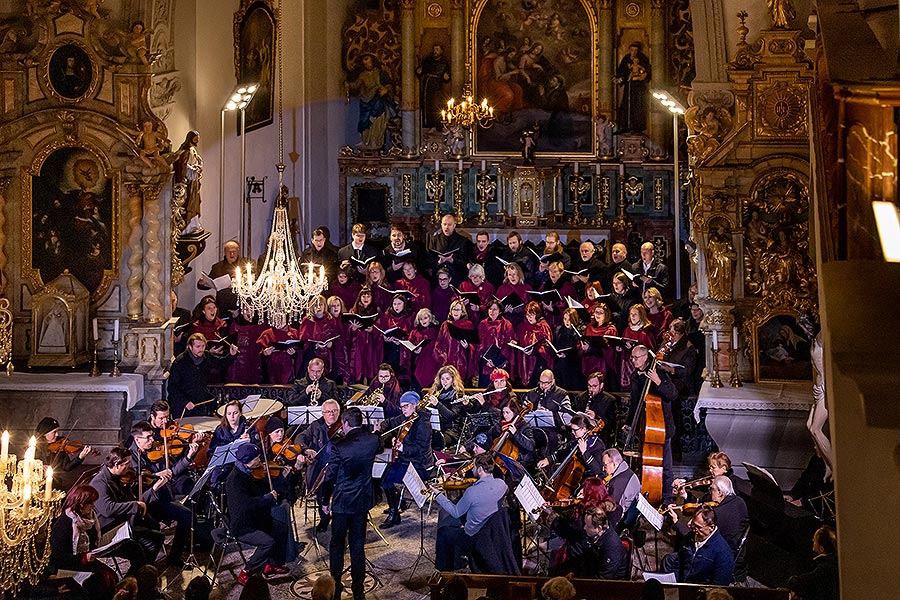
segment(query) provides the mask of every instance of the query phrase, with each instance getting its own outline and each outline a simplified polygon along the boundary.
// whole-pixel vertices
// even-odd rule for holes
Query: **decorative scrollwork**
[[[689,0],[675,0],[671,5],[669,16],[670,47],[668,55],[671,76],[673,87],[677,89],[690,85],[695,76],[694,43],[692,21]]]
[[[807,132],[807,97],[804,87],[783,81],[775,83],[769,87],[758,90],[756,106],[756,135],[763,137],[805,136]]]

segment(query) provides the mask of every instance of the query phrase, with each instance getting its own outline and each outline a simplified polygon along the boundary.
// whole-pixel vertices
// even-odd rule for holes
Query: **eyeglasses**
[[[552,380],[546,380],[543,379],[539,380],[540,385],[541,384],[551,384],[553,383]]]
[[[635,354],[637,355],[632,355],[631,359],[632,361],[636,361],[644,358],[648,355],[646,354]]]
[[[332,409],[330,410],[323,410],[323,413],[326,414],[338,414],[340,411],[337,409]]]

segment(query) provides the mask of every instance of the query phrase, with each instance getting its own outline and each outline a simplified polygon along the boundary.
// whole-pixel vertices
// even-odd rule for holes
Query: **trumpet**
[[[315,386],[309,395],[309,406],[318,406],[318,401],[321,394],[319,387],[319,380],[316,380],[313,385]]]

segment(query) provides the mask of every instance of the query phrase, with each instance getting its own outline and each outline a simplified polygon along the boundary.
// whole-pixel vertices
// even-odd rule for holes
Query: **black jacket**
[[[236,536],[259,530],[267,532],[271,530],[272,519],[270,509],[275,503],[273,496],[250,475],[244,472],[239,468],[234,468],[228,476],[225,488],[231,529]]]
[[[545,393],[539,386],[527,392],[524,399],[525,402],[532,402],[534,411],[541,408],[551,411],[553,414],[556,427],[561,430],[564,429],[564,424],[559,414],[561,412],[572,412],[571,402],[567,393],[565,390],[554,384]]]
[[[210,398],[211,394],[206,389],[213,360],[220,360],[209,352],[205,352],[203,359],[199,364],[195,364],[189,351],[185,351],[174,359],[170,367],[167,385],[167,398],[173,417],[180,417],[188,402],[199,403]]]
[[[659,259],[654,257],[650,264],[648,271],[644,273],[643,263],[640,259],[631,266],[631,273],[638,276],[635,278],[634,282],[641,293],[652,287],[656,287],[660,292],[664,294],[669,284],[669,277],[667,267]],[[655,280],[646,285],[639,277],[645,274]]]
[[[307,386],[311,383],[308,377],[304,377],[294,381],[294,386],[291,393],[288,398],[288,406],[308,406],[310,402],[309,396],[306,391]],[[332,399],[337,400],[338,396],[338,391],[335,382],[323,376],[318,379],[320,395],[317,400],[317,405],[321,406],[326,400]]]
[[[108,467],[103,465],[89,484],[96,489],[99,496],[94,506],[100,521],[101,529],[105,531],[130,519],[139,512],[135,496],[131,489],[123,484],[109,471]],[[143,491],[143,501],[150,502],[156,493],[149,487]]]
[[[590,409],[594,412],[595,417],[604,421],[604,426],[601,432],[601,438],[607,447],[611,447],[615,445],[615,439],[617,428],[617,417],[616,412],[617,406],[617,402],[616,398],[607,392],[603,391],[596,395],[591,395],[586,391],[579,395],[573,403],[573,409],[580,412]]]
[[[411,463],[425,470],[430,470],[434,464],[434,455],[431,447],[433,430],[430,422],[431,414],[429,410],[417,410],[418,416],[402,443],[403,448],[398,457],[397,462],[402,463]],[[383,431],[388,431],[402,424],[408,419],[401,415],[383,421],[381,427]]]
[[[450,271],[452,283],[457,286],[468,277],[468,265],[471,261],[473,245],[471,241],[455,231],[450,237],[446,236],[440,230],[427,238],[427,245],[428,253],[426,258],[427,265],[432,281],[436,281],[437,269],[446,267]],[[455,250],[452,255],[452,262],[448,262],[438,265],[438,253],[447,253]]]
[[[797,595],[798,600],[839,600],[839,574],[836,554],[824,554],[814,557],[814,567],[812,571],[791,577],[788,583],[788,588]]]
[[[668,373],[657,367],[656,371],[660,378],[660,385],[650,384],[649,394],[661,397],[667,440],[676,434],[676,425],[672,405],[678,396],[678,392]],[[629,414],[627,424],[631,424],[634,419],[634,412],[641,400],[641,395],[648,378],[640,371],[635,371],[631,379]]]
[[[331,507],[332,513],[343,514],[351,514],[366,513],[374,504],[374,493],[372,479],[372,472],[375,456],[380,450],[380,437],[359,427],[350,431],[342,438],[334,443],[326,481],[334,486]]]
[[[592,539],[584,536],[579,540],[568,544],[566,551],[566,560],[563,570],[574,573],[575,577],[582,578],[612,580],[626,580],[628,573],[628,554],[619,537],[612,528],[608,528],[604,533]]]
[[[73,549],[73,520],[63,512],[53,523],[51,529],[51,541],[50,568],[53,573],[60,569],[78,571],[85,571],[83,563],[84,554],[74,554]],[[88,535],[91,549],[97,548],[99,538],[95,528],[86,531]]]

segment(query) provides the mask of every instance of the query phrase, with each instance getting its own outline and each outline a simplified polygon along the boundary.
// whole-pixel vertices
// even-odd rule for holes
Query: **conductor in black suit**
[[[344,566],[344,547],[349,535],[352,588],[354,600],[364,600],[365,558],[364,547],[368,512],[374,504],[372,473],[375,456],[380,450],[380,437],[362,429],[363,415],[359,408],[351,407],[342,415],[342,428],[345,436],[334,444],[326,481],[333,485],[334,491],[330,508],[333,529],[329,548],[330,572],[336,583],[335,598],[341,598],[342,590],[341,577]]]

